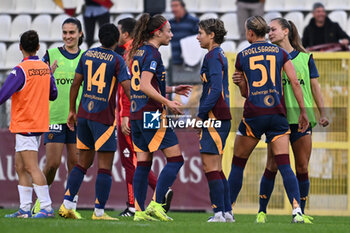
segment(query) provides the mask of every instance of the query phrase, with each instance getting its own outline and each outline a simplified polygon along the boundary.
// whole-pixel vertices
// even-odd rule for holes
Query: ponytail
[[[128,58],[128,62],[131,62],[138,48],[144,44],[144,43],[154,36],[154,33],[159,30],[162,30],[162,27],[167,21],[163,16],[158,14],[151,17],[149,13],[147,13],[142,14],[142,15],[137,22],[132,34],[133,39],[132,46]]]
[[[282,18],[276,18],[271,20],[272,21],[276,20],[281,25],[282,29],[287,29],[289,30],[288,35],[288,39],[293,48],[298,51],[301,52],[307,53],[308,52],[303,46],[297,29],[295,25],[292,21],[287,21],[286,19]]]
[[[303,46],[297,29],[295,25],[292,21],[289,20],[288,23],[290,24],[290,28],[288,36],[288,38],[293,48],[300,52],[308,53],[307,52],[307,51]]]

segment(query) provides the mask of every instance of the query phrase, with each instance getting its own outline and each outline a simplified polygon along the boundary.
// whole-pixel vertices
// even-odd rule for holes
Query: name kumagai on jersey
[[[243,71],[246,82],[247,80],[248,96],[244,105],[244,111],[243,115],[245,118],[272,114],[281,114],[286,115],[286,110],[283,93],[282,74],[284,64],[290,59],[290,55],[283,49],[275,45],[265,42],[256,42],[239,53],[236,60],[236,70]]]
[[[76,72],[83,75],[84,79],[83,91],[78,112],[78,117],[79,117],[95,121],[108,125],[113,125],[115,117],[116,99],[116,94],[118,82],[121,82],[131,78],[127,67],[122,57],[111,50],[99,47],[87,50],[82,56],[76,70]]]

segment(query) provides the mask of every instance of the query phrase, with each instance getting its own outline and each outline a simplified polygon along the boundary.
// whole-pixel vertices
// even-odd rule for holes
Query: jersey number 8
[[[132,64],[132,71],[131,86],[133,90],[138,91],[140,90],[140,85],[141,79],[140,75],[141,75],[139,67],[139,63],[138,60],[134,60]]]

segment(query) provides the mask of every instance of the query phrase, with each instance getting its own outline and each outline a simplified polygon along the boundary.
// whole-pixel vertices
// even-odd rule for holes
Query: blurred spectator
[[[110,15],[109,10],[113,5],[112,1],[110,0],[85,0],[85,6],[83,11],[84,18],[83,16],[86,36],[86,41],[89,48],[93,43],[94,41],[95,25],[97,21],[98,23],[100,28],[103,24],[109,23],[110,21]]]
[[[171,0],[171,8],[173,15],[174,13],[174,17],[169,21],[171,26],[171,30],[173,34],[173,37],[171,41],[172,57],[172,65],[181,65],[184,63],[181,51],[180,40],[186,37],[198,34],[198,27],[199,19],[189,14],[185,8],[185,4],[183,0]]]
[[[165,10],[166,3],[165,0],[144,0],[144,12],[147,13],[148,13],[152,16],[156,14],[160,14],[164,12]]]
[[[264,6],[265,0],[237,0],[237,16],[239,29],[240,37],[240,41],[246,40],[245,39],[245,21],[251,16],[263,16],[264,14]]]
[[[332,21],[327,17],[325,9],[323,3],[315,3],[313,6],[313,17],[310,21],[308,25],[304,29],[302,41],[305,48],[317,45],[333,43],[340,43],[344,47],[348,47],[350,38],[341,28],[338,23]]]

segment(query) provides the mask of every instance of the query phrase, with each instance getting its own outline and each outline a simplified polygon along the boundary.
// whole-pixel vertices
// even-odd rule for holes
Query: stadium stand
[[[265,14],[263,15],[265,16],[263,16],[267,23],[269,23],[272,19],[280,17],[282,17],[282,14],[279,12],[275,11],[273,12],[269,12]]]
[[[227,30],[227,32],[226,39],[231,40],[238,40],[239,38],[239,31],[237,19],[237,14],[235,13],[227,13],[223,15],[222,15],[220,19],[224,22],[225,27]]]
[[[11,13],[15,12],[15,1],[11,0],[2,0],[0,6],[0,12],[5,13]]]
[[[206,12],[218,12],[219,10],[219,5],[217,1],[209,0],[201,0],[199,5],[198,7],[198,11],[201,12],[205,13]]]
[[[46,14],[41,14],[34,18],[33,22],[32,20],[31,28],[37,31],[40,40],[47,41],[51,39],[50,35],[51,23],[52,19],[50,15]]]
[[[336,10],[338,11],[332,11],[332,12],[328,14],[328,16],[333,22],[337,22],[342,29],[345,30],[347,27],[347,15],[345,11],[341,10]]]
[[[236,5],[236,0],[221,0],[220,3],[220,5],[219,12],[223,13],[228,12],[235,12],[237,8]]]
[[[236,46],[235,42],[231,41],[226,41],[222,43],[221,46],[221,47],[224,51],[225,52],[233,52],[231,53],[235,52]]]
[[[348,0],[327,0],[326,5],[327,6],[325,6],[327,10],[350,10],[350,1]]]
[[[169,45],[167,46],[162,46],[159,48],[159,52],[161,53],[162,60],[165,67],[167,70],[169,67],[169,66],[171,55],[171,46]]]
[[[35,12],[39,14],[43,13],[48,14],[60,14],[64,13],[62,9],[57,6],[53,1],[48,1],[36,0],[35,5]]]
[[[0,43],[0,67],[5,67],[6,53],[6,44],[4,43]]]
[[[278,0],[268,0],[266,1],[265,2],[265,11],[283,11],[284,9],[284,1]]]
[[[20,34],[27,30],[29,30],[31,25],[31,17],[30,15],[22,14],[24,15],[20,14],[16,16],[12,22],[11,27],[11,31],[9,40],[12,41],[18,41]]]
[[[15,11],[18,13],[30,13],[34,12],[35,8],[35,0],[14,0],[16,1],[15,6],[16,6]]]
[[[19,63],[23,58],[22,52],[21,54],[19,51],[19,44],[20,43],[17,42],[13,43],[7,48],[6,55],[5,67],[8,69],[11,69]]]
[[[199,20],[202,20],[212,18],[219,18],[219,17],[217,13],[206,13],[202,14],[199,18]]]
[[[1,41],[5,41],[9,40],[10,36],[11,26],[11,16],[6,14],[2,14],[4,15],[0,15],[0,27],[2,30],[2,32],[0,34],[0,39]]]
[[[296,11],[295,12],[291,12],[287,13],[284,17],[285,19],[290,20],[296,25],[300,38],[301,37],[303,32],[304,26],[304,17],[302,12]]]

